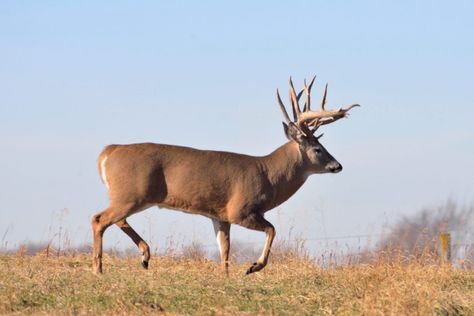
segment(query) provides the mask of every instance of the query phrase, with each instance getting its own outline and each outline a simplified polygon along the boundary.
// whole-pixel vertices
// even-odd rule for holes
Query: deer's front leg
[[[272,243],[276,234],[273,225],[264,218],[262,214],[255,212],[250,214],[242,220],[239,224],[244,227],[254,230],[263,231],[266,233],[266,238],[265,245],[263,249],[262,253],[258,260],[250,266],[246,272],[248,274],[259,271],[265,267],[268,261],[269,256]]]
[[[220,254],[221,264],[222,267],[228,276],[229,257],[230,243],[230,223],[213,219],[213,223]]]

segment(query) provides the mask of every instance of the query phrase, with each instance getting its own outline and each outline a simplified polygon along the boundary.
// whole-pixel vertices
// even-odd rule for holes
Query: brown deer
[[[312,135],[320,126],[331,123],[348,115],[349,110],[359,104],[336,110],[325,110],[327,84],[318,111],[312,111],[310,94],[315,76],[308,85],[304,82],[304,88],[297,94],[290,77],[290,99],[292,106],[294,121],[290,120],[277,88],[277,99],[285,120],[283,124],[285,134],[289,141],[267,156],[257,157],[228,152],[213,151],[170,145],[147,143],[124,145],[108,145],[98,157],[99,174],[109,191],[110,206],[92,217],[92,225],[94,241],[93,250],[93,269],[95,273],[102,273],[102,243],[104,231],[114,223],[129,236],[142,252],[142,266],[147,269],[150,256],[149,246],[126,221],[128,216],[154,206],[178,210],[193,214],[199,214],[208,217],[213,221],[223,269],[227,272],[229,253],[231,224],[236,224],[254,230],[265,232],[266,240],[262,253],[258,260],[247,269],[247,274],[259,271],[267,265],[271,246],[275,236],[274,226],[263,217],[265,213],[284,202],[296,192],[312,173],[336,173],[342,170],[341,164],[335,160],[319,142],[320,137]],[[299,105],[299,101],[304,92],[306,101],[302,111]]]

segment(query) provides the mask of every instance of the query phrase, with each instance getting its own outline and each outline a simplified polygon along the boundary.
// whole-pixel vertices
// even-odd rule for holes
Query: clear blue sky
[[[345,167],[339,175],[313,175],[302,189],[278,210],[268,214],[281,237],[290,230],[304,238],[374,233],[401,214],[410,214],[422,206],[439,204],[450,198],[466,204],[474,202],[474,18],[474,3],[470,1],[338,1],[161,1],[1,1],[0,8],[0,130],[2,136],[0,162],[0,237],[11,246],[26,240],[49,241],[59,225],[68,230],[70,239],[77,243],[91,243],[90,217],[107,205],[106,191],[96,171],[96,158],[102,147],[110,143],[127,143],[149,141],[261,155],[269,153],[286,141],[280,123],[282,119],[275,98],[276,87],[286,92],[290,74],[300,86],[303,78],[318,74],[314,95],[319,99],[324,83],[329,82],[328,107],[359,103],[363,106],[354,110],[351,117],[324,128],[323,144]],[[207,244],[214,242],[212,226],[208,219],[154,208],[132,217],[131,222],[144,237],[162,248],[169,236],[183,241],[195,238]],[[114,227],[105,235],[105,246],[132,246],[131,242]],[[238,239],[263,241],[263,234],[234,229]]]

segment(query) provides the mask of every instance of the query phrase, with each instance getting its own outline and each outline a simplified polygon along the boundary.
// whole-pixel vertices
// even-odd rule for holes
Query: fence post
[[[451,261],[451,235],[448,233],[440,233],[439,236],[441,259],[442,263],[450,263]]]

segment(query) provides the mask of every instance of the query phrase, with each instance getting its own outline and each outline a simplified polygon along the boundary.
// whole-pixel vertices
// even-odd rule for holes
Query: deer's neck
[[[265,166],[269,182],[270,182],[273,189],[274,199],[272,207],[274,207],[284,202],[290,197],[303,185],[306,180],[308,175],[298,144],[294,142],[288,142],[267,156],[263,157],[263,163]]]

